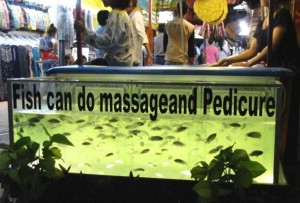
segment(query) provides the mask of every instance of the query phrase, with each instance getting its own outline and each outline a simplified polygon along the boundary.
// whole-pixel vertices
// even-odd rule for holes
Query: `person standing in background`
[[[146,65],[152,65],[153,63],[152,56],[152,52],[150,49],[148,38],[145,29],[144,22],[144,18],[138,6],[138,0],[130,0],[130,7],[127,8],[127,11],[130,17],[132,24],[133,44],[134,48],[133,57],[133,65],[136,66],[141,66],[143,65],[143,61],[145,61],[145,66]],[[143,45],[146,51],[145,58],[145,60],[143,58],[143,53],[142,49]]]
[[[88,44],[96,48],[102,49],[106,52],[105,57],[93,60],[88,62],[91,65],[116,66],[132,66],[132,48],[133,44],[132,35],[132,24],[130,19],[126,11],[130,4],[130,0],[102,0],[105,6],[110,6],[112,9],[108,18],[103,34],[98,34],[86,28],[85,24],[83,19],[75,21],[74,26],[75,30],[83,33],[83,40]]]
[[[186,1],[182,1],[182,15],[180,15],[180,3],[177,3],[177,7],[178,15],[174,20],[170,21],[166,24],[166,31],[164,35],[164,51],[166,52],[165,59],[167,65],[177,65],[190,64],[190,65],[194,64],[195,53],[194,32],[194,25],[184,19],[184,18],[187,13],[188,9],[188,5]],[[183,30],[183,36],[181,35]],[[184,48],[183,45],[183,40],[184,42]],[[183,24],[183,29],[182,27]]]
[[[97,14],[97,19],[99,26],[95,31],[96,33],[101,35],[102,34],[103,34],[105,27],[107,23],[107,20],[109,15],[109,11],[105,10],[100,10]],[[104,58],[104,57],[106,53],[104,50],[100,49],[95,48],[97,49],[95,49],[96,53],[96,58]]]
[[[165,53],[163,47],[163,41],[165,29],[165,24],[159,24],[158,27],[158,35],[154,37],[154,62],[155,64],[164,65],[165,63]]]
[[[217,38],[217,42],[220,52],[218,59],[218,61],[219,61],[230,56],[231,56],[231,51],[227,40],[226,40],[222,37],[218,39]]]
[[[214,40],[210,38],[208,41],[208,45],[206,45],[205,50],[205,64],[213,64],[217,62],[218,60],[219,54],[219,50],[214,44]]]
[[[48,69],[59,65],[57,52],[58,50],[58,42],[56,38],[55,38],[57,33],[57,29],[54,25],[53,23],[48,26],[44,35],[44,37],[40,38],[39,45],[39,49],[40,57],[42,61],[42,67],[43,71],[49,70]]]

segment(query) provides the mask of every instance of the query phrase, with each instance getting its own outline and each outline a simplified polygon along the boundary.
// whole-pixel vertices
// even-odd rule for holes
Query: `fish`
[[[230,124],[229,125],[229,126],[234,127],[240,127],[242,126],[238,123],[232,123]]]
[[[173,144],[177,146],[185,146],[185,144],[179,141],[174,141]]]
[[[250,155],[251,156],[256,156],[257,157],[263,154],[263,151],[257,150],[255,150],[251,152]]]
[[[145,149],[143,150],[139,153],[143,154],[147,153],[151,150],[149,149]]]
[[[159,136],[151,136],[149,139],[152,141],[159,141],[163,140],[163,137]]]
[[[16,117],[14,118],[15,122],[20,122],[20,121],[19,117]]]
[[[209,144],[210,143],[216,138],[217,134],[216,133],[212,133],[214,134],[209,135],[207,139],[206,138],[206,143]]]
[[[116,118],[112,118],[108,121],[112,123],[114,122],[118,122],[118,119]]]
[[[178,127],[176,131],[177,133],[182,132],[188,128],[184,126],[180,126],[179,129]]]
[[[35,117],[34,118],[30,118],[28,121],[32,123],[36,123],[40,122],[40,119],[39,119]]]
[[[139,121],[134,123],[136,126],[140,126],[139,127],[144,125],[146,123]]]
[[[104,128],[101,126],[97,126],[93,129],[100,130]]]
[[[142,168],[141,168],[137,168],[133,170],[136,172],[141,172],[146,170]]]
[[[104,139],[115,139],[117,137],[112,135],[107,135],[101,138]]]
[[[24,129],[21,127],[20,129],[20,133],[24,133]]]
[[[72,134],[68,132],[66,132],[62,134],[65,136],[70,136]]]
[[[167,136],[166,139],[171,140],[175,139],[175,137],[173,136]]]
[[[82,145],[91,145],[91,143],[89,142],[83,142]]]
[[[84,123],[86,121],[82,119],[80,119],[75,122],[79,124],[80,123]]]
[[[247,133],[247,136],[253,138],[261,138],[262,134],[261,136],[261,133],[257,132],[253,131],[255,132],[251,132]]]
[[[104,156],[107,157],[114,155],[114,153],[109,153]]]
[[[163,151],[161,152],[168,151],[168,149],[164,148],[160,150]]]
[[[129,132],[135,135],[139,134],[141,131],[139,130],[132,130]]]
[[[137,126],[133,124],[129,125],[128,125],[124,128],[127,129],[134,129],[138,127],[139,126]]]
[[[67,116],[65,115],[60,114],[59,117],[62,121],[63,120],[67,118]]]
[[[216,153],[224,147],[221,145],[218,146],[208,152],[211,154],[212,154]]]
[[[56,124],[61,122],[60,121],[60,120],[53,118],[55,119],[51,119],[47,121],[50,123]]]
[[[36,125],[34,123],[30,122],[28,125],[32,127],[35,127]]]
[[[157,131],[161,130],[161,128],[157,126],[155,128],[154,126],[151,130]]]
[[[93,142],[93,138],[87,138],[86,140],[91,142],[92,140]]]
[[[174,162],[181,164],[186,164],[186,162],[184,160],[180,159],[175,159]]]

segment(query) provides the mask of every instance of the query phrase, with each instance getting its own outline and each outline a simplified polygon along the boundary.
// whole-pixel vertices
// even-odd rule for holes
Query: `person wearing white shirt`
[[[144,46],[146,50],[145,61],[145,65],[153,65],[152,56],[147,35],[145,29],[144,22],[144,18],[138,6],[138,0],[131,0],[130,7],[127,8],[127,11],[130,17],[132,24],[133,44],[134,48],[133,57],[133,65],[136,66],[142,66],[143,64],[143,54],[142,47]]]
[[[87,62],[91,65],[128,66],[132,66],[132,54],[133,50],[132,29],[132,24],[130,19],[125,9],[128,8],[130,0],[102,0],[105,6],[110,6],[112,9],[108,18],[103,34],[98,34],[91,30],[87,29],[85,25],[83,20],[76,20],[74,24],[74,28],[78,31],[83,32],[83,40],[88,44],[96,48],[103,49],[106,53],[104,59],[96,59],[91,62]]]
[[[95,31],[96,33],[100,35],[104,33],[105,27],[107,23],[107,20],[109,15],[109,11],[107,10],[100,10],[97,14],[97,19],[99,26]],[[98,49],[96,48],[95,50],[96,54],[96,58],[104,58],[104,57],[106,53],[103,49]]]

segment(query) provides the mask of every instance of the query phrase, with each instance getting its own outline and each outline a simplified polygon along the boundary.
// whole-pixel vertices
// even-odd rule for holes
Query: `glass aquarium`
[[[254,181],[258,183],[274,183],[278,182],[279,161],[278,156],[279,125],[282,108],[282,96],[283,88],[274,75],[265,77],[250,76],[244,77],[241,72],[238,76],[213,74],[211,77],[201,68],[198,75],[192,74],[191,80],[187,80],[188,75],[184,75],[181,81],[181,75],[176,75],[177,81],[170,76],[168,71],[150,76],[148,72],[143,77],[143,72],[130,73],[127,78],[115,71],[109,74],[101,72],[95,78],[95,73],[89,75],[74,76],[62,76],[54,74],[43,78],[13,79],[9,80],[9,101],[11,141],[16,141],[21,136],[29,136],[34,140],[40,143],[47,139],[43,126],[47,129],[50,134],[61,134],[67,137],[75,146],[56,145],[61,149],[63,159],[58,162],[66,167],[71,166],[70,172],[111,176],[129,176],[130,171],[135,176],[150,178],[185,180],[192,180],[190,170],[201,161],[210,162],[221,150],[233,145],[233,149],[245,149],[253,160],[259,162],[268,170]],[[118,82],[112,81],[119,77]],[[139,76],[134,81],[134,76]]]

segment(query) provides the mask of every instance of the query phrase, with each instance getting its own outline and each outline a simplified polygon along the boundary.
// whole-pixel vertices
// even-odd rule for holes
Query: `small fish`
[[[229,125],[229,126],[234,127],[240,127],[242,126],[238,123],[232,123],[230,124]]]
[[[159,136],[151,136],[149,139],[152,141],[159,141],[163,140],[163,137]]]
[[[83,142],[82,145],[91,145],[91,143],[89,142]]]
[[[185,144],[179,141],[174,141],[173,144],[177,146],[181,146],[179,147],[184,146],[185,146]]]
[[[21,127],[20,129],[20,133],[24,133],[24,129]]]
[[[164,148],[160,150],[163,151],[161,152],[167,151],[169,150]]]
[[[114,155],[114,153],[109,153],[104,156],[108,157]]]
[[[183,131],[187,129],[188,128],[184,126],[180,126],[182,127],[177,128],[176,132],[178,132],[178,133]]]
[[[14,118],[15,122],[20,122],[20,121],[19,117],[16,117]]]
[[[175,159],[174,162],[181,164],[186,164],[186,162],[181,159]]]
[[[114,126],[109,123],[105,123],[104,125],[109,127],[114,128]]]
[[[40,122],[40,119],[39,119],[35,117],[36,118],[31,118],[27,121],[34,123],[36,123]]]
[[[224,147],[221,145],[220,145],[215,148],[209,151],[210,154],[212,154],[216,153]]]
[[[145,149],[143,150],[139,153],[143,154],[147,153],[151,150],[149,149]]]
[[[216,137],[216,135],[218,134],[214,133],[210,135],[209,135],[207,139],[206,140],[207,145],[208,144],[213,141]]]
[[[80,123],[84,123],[86,121],[82,119],[80,119],[75,122],[79,124]]]
[[[133,133],[131,134],[136,135],[140,133],[142,131],[138,130],[131,130],[130,133]]]
[[[30,122],[28,125],[32,127],[35,127],[36,125],[34,123]]]
[[[251,156],[256,156],[257,157],[263,154],[263,151],[257,150],[255,150],[251,152],[250,155]]]
[[[141,168],[137,168],[133,170],[136,172],[142,172],[146,170],[142,168]]]
[[[93,138],[88,138],[85,140],[92,142],[93,140]]]
[[[117,137],[112,135],[108,135],[101,138],[104,139],[115,139]]]
[[[157,126],[155,127],[153,127],[152,130],[157,131],[161,130],[161,128]]]
[[[51,119],[47,121],[50,123],[56,124],[61,122],[60,121],[60,120],[53,118],[55,119]]]
[[[70,136],[72,134],[68,132],[66,132],[62,134],[65,136]]]
[[[59,118],[62,120],[66,119],[68,117],[65,115],[61,115],[63,114],[59,115]]]
[[[167,136],[166,139],[171,140],[175,139],[175,137],[173,136]]]
[[[103,128],[102,126],[97,126],[93,129],[100,130],[104,129]]]
[[[129,129],[135,129],[137,126],[133,124],[129,125],[128,125],[124,128]]]
[[[118,122],[118,119],[117,118],[113,118],[108,121],[112,123],[114,122]]]
[[[145,123],[140,121],[138,122],[133,123],[137,126],[139,126],[139,127],[144,125]]]
[[[250,132],[246,134],[248,135],[246,136],[253,138],[261,138],[262,135],[258,132]]]

